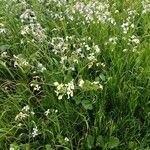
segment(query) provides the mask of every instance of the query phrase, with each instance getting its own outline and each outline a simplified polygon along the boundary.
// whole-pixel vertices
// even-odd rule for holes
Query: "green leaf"
[[[8,45],[0,45],[0,51],[5,51],[11,47]]]
[[[79,97],[78,96],[75,100],[75,101],[77,105],[81,103],[81,98]]]
[[[129,148],[131,149],[135,149],[137,147],[137,143],[132,141],[130,141],[129,144]]]
[[[24,150],[30,150],[30,145],[28,144],[24,144],[22,145],[21,145],[23,149]]]
[[[95,91],[99,89],[100,88],[99,85],[93,84],[91,84],[93,83],[87,80],[85,80],[84,86],[81,88],[85,91]]]
[[[96,140],[96,146],[101,146],[102,148],[104,143],[103,142],[103,137],[100,135],[99,135]]]
[[[63,136],[59,135],[57,135],[57,138],[60,144],[64,144],[64,140]]]
[[[18,145],[14,143],[15,144],[12,144],[9,146],[15,150],[19,150],[19,146]]]
[[[52,150],[52,148],[50,144],[46,144],[48,145],[45,145],[46,150]]]
[[[119,144],[120,143],[118,138],[116,137],[112,137],[114,136],[110,137],[108,142],[107,145],[108,143],[108,148],[112,149],[118,146]]]
[[[83,106],[86,110],[92,110],[93,109],[92,102],[88,100],[84,100],[81,102]]]
[[[94,137],[92,135],[88,135],[87,138],[87,145],[90,150],[94,145]]]
[[[102,81],[105,81],[106,79],[104,75],[105,74],[100,74],[99,76]]]

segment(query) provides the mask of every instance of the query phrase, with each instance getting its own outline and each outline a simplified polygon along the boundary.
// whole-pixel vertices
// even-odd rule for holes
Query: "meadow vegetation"
[[[117,150],[150,150],[150,47],[150,0],[47,0],[0,0],[0,150],[108,150],[112,149]]]

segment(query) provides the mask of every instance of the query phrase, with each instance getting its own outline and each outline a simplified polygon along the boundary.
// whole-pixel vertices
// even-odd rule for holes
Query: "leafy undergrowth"
[[[150,150],[150,51],[149,47],[150,17],[150,4],[148,0],[134,0],[130,1],[112,0],[107,1],[89,0],[70,1],[64,0],[0,0],[0,104],[0,150],[87,150],[105,150],[109,149],[124,150]]]

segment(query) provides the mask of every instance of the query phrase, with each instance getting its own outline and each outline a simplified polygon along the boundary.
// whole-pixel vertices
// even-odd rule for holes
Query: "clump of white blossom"
[[[33,78],[29,85],[30,85],[30,86],[33,90],[33,91],[37,92],[41,91],[41,87],[42,88],[40,84],[40,82],[44,79],[39,76],[33,76]]]
[[[78,83],[79,87],[83,87],[84,83],[85,83],[83,79],[80,79],[79,81],[79,85]]]
[[[25,119],[29,117],[31,116],[29,115],[34,115],[35,114],[31,109],[29,105],[27,105],[23,107],[20,112],[16,115],[15,119],[16,121],[20,121]],[[18,124],[19,127],[21,124]]]
[[[47,116],[51,113],[58,113],[58,110],[56,109],[48,109],[44,112],[45,116]]]
[[[32,42],[41,42],[46,39],[45,30],[41,25],[42,24],[38,23],[37,18],[35,12],[30,9],[27,9],[21,14],[20,19],[23,24],[21,27],[21,33],[25,38],[28,35],[32,35],[33,37]]]
[[[46,70],[46,66],[45,68],[42,63],[38,63],[37,66],[37,70],[41,72],[45,71]]]
[[[33,90],[36,91],[40,91],[41,87],[38,83],[32,83],[31,82],[30,87],[33,87]]]
[[[124,19],[122,24],[121,27],[123,31],[124,34],[127,34],[128,33],[130,29],[134,29],[135,25],[134,26],[134,21],[135,17],[139,15],[136,10],[129,8],[127,10],[123,10],[127,12],[127,16],[126,19]]]
[[[18,120],[22,120],[27,118],[28,116],[29,118],[29,113],[30,107],[27,105],[23,107],[19,114],[16,115],[15,120],[17,121]]]
[[[91,39],[90,37],[86,38],[81,38],[81,39],[75,36],[67,36],[65,37],[53,37],[49,42],[50,46],[52,47],[51,50],[56,56],[60,55],[61,56],[60,61],[61,66],[62,64],[63,69],[67,70],[71,70],[73,71],[75,70],[74,66],[78,64],[81,59],[86,57],[88,62],[87,62],[90,69],[94,64],[98,64],[99,62],[96,57],[101,54],[101,49],[98,44],[93,43],[89,45],[87,41],[90,41]],[[68,62],[70,65],[69,67],[65,66]],[[69,43],[74,43],[72,44],[72,48],[70,48],[71,46]]]
[[[116,37],[111,37],[110,39],[109,37],[109,42],[113,44],[117,44],[118,38]]]
[[[61,7],[65,8],[62,12],[60,8],[59,11],[56,12],[52,10],[48,10],[49,15],[54,19],[57,20],[57,19],[61,21],[65,19],[66,17],[66,20],[71,21],[75,20],[75,18],[79,21],[75,24],[78,24],[83,23],[81,24],[89,23],[87,24],[94,23],[109,23],[113,25],[116,25],[116,22],[111,13],[109,10],[110,6],[107,2],[101,2],[93,0],[92,0],[88,2],[78,1],[74,1],[74,3],[68,2],[70,1],[62,0],[51,0],[46,4],[49,5],[52,3],[54,3],[56,7],[61,8]],[[83,19],[83,21],[82,22],[79,20]],[[77,18],[76,15],[76,14],[78,14]]]
[[[3,58],[7,57],[7,52],[5,51],[4,50],[1,54],[2,59]]]
[[[69,96],[68,97],[69,100],[72,96],[73,97],[75,89],[79,88],[80,89],[84,89],[88,91],[89,90],[88,87],[92,88],[90,89],[92,90],[103,89],[103,85],[98,81],[95,81],[91,82],[87,80],[85,82],[82,78],[80,79],[79,80],[77,85],[75,85],[74,80],[72,80],[68,83],[67,84],[65,83],[66,84],[55,82],[54,81],[54,85],[56,89],[55,92],[59,100],[63,99],[63,96],[65,95]]]
[[[67,142],[69,142],[68,136],[67,138],[66,136],[64,140]]]
[[[143,14],[150,13],[150,1],[148,0],[142,0],[142,3],[141,1],[143,8],[142,14],[143,12]]]
[[[32,135],[33,139],[35,137],[39,134],[39,130],[38,130],[37,126],[33,128]]]
[[[70,82],[65,84],[56,82],[54,82],[54,85],[56,88],[55,92],[58,97],[59,100],[61,100],[65,94],[66,96],[67,94],[69,100],[72,96],[73,98],[73,94],[75,87],[73,80],[71,81]]]
[[[26,119],[29,115],[25,113],[21,112],[20,113],[16,115],[15,120],[21,120]]]
[[[6,33],[6,29],[3,23],[0,23],[0,34],[5,33]]]
[[[16,66],[21,67],[29,67],[30,65],[28,61],[24,58],[23,59],[22,55],[16,55],[18,56],[14,55],[14,61],[15,59],[14,63],[14,67],[18,67]]]
[[[140,40],[134,35],[132,35],[129,40],[131,43],[135,44],[139,44],[140,42]]]

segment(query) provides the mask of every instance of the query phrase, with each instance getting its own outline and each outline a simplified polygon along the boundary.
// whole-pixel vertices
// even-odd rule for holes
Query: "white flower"
[[[134,24],[132,22],[131,27],[132,28],[134,28]]]
[[[59,95],[58,98],[58,100],[61,100],[63,97],[63,95]]]
[[[21,120],[26,118],[30,115],[20,112],[17,116],[16,114],[15,120]]]
[[[7,52],[2,52],[1,55],[3,57],[7,57]]]
[[[101,90],[103,89],[103,85],[100,84],[99,81],[95,81],[91,83],[97,85],[98,85]]]
[[[103,87],[100,83],[99,85],[100,89],[103,89]]]
[[[35,137],[40,133],[37,132],[39,132],[36,126],[35,128],[33,128],[32,136]]]
[[[36,86],[32,89],[35,91],[38,91],[42,88],[37,84],[34,85]]]
[[[85,80],[81,79],[79,81],[79,87],[83,87],[84,81]]]
[[[4,28],[0,28],[0,35],[2,33],[6,33],[6,29]]]
[[[53,112],[56,113],[59,111],[56,109],[52,109]]]
[[[20,55],[17,56],[13,55],[15,60],[14,65],[14,67],[21,66],[19,67],[23,67],[30,66],[29,62],[24,58]]]
[[[123,34],[124,32],[126,34],[129,29],[129,23],[127,21],[125,24],[124,22],[121,26],[123,30]]]
[[[73,80],[64,86],[68,87],[67,88],[67,91],[68,99],[71,97],[73,97],[73,91],[75,87],[74,86]]]
[[[128,49],[123,49],[123,53],[124,52],[128,51]]]
[[[56,113],[59,111],[56,109],[55,112]]]
[[[98,45],[96,45],[94,46],[96,53],[99,53],[100,51],[100,47],[99,49]]]
[[[45,0],[38,0],[39,3],[44,3]]]
[[[140,40],[139,42],[139,39],[134,39],[131,41],[137,44],[139,44]]]
[[[11,147],[10,146],[9,150],[15,150],[15,148]]]
[[[22,125],[22,123],[20,123],[16,126],[21,127]]]
[[[27,111],[25,112],[29,111],[30,107],[27,105],[23,107],[22,110],[23,111]]]
[[[42,66],[44,65],[40,63],[38,63],[37,68],[38,66],[38,70],[42,72],[46,70],[46,67]]]
[[[102,67],[105,67],[106,65],[104,63],[100,63]]]
[[[35,112],[31,111],[31,114],[34,115],[35,115]]]
[[[64,140],[67,142],[69,141],[69,140],[66,136]]]
[[[64,97],[62,96],[66,94],[68,95],[68,99],[71,97],[73,97],[73,92],[75,87],[73,81],[73,80],[68,83],[66,84],[59,83],[61,84],[57,83],[59,82],[54,82],[54,86],[56,86],[56,88],[55,92],[58,97],[59,101],[60,100]]]
[[[119,11],[119,10],[115,10],[115,14],[120,12]]]
[[[49,115],[50,111],[50,109],[47,109],[47,112],[46,110],[44,114],[47,116]]]
[[[54,86],[58,86],[60,84],[58,82],[54,82]]]
[[[64,86],[65,85],[61,83],[61,85],[60,83],[57,87],[57,90],[61,90]]]
[[[150,11],[150,4],[149,0],[142,0],[143,9],[142,14],[149,13]]]
[[[94,55],[94,53],[90,53],[88,57],[87,56],[88,60],[93,61],[97,60],[96,59]]]
[[[23,26],[22,25],[21,34],[24,35],[29,34],[30,30],[29,26],[27,25]]]
[[[138,44],[140,43],[140,40],[134,35],[132,35],[129,40],[129,41],[133,43]]]
[[[28,9],[26,9],[24,13],[20,16],[21,22],[26,22],[24,21],[29,20],[30,22],[34,22],[32,21],[37,19],[36,18],[35,14],[32,10]]]
[[[117,44],[117,42],[118,38],[116,37],[111,37],[113,38],[109,38],[109,42],[112,42],[113,44]]]
[[[35,91],[39,91],[41,88],[41,86],[37,84],[33,83],[31,83],[30,86],[33,87],[34,92]]]
[[[3,23],[0,23],[0,35],[2,33],[6,33],[6,30]]]
[[[63,56],[65,57],[61,57],[61,59],[60,63],[63,64],[64,64],[65,60],[67,60],[67,56]]]

